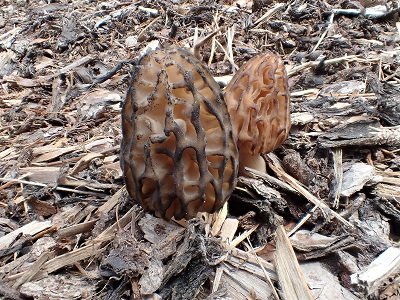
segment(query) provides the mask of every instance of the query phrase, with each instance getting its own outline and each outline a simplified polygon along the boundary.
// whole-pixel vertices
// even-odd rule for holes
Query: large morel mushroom
[[[238,167],[238,152],[229,115],[220,88],[203,64],[190,53],[182,49],[167,49],[153,51],[143,56],[135,67],[132,75],[132,79],[122,111],[122,130],[121,163],[127,190],[130,196],[148,211],[152,211],[158,216],[168,219],[172,217],[178,219],[194,217],[197,212],[213,212],[220,208],[229,198],[235,185]]]

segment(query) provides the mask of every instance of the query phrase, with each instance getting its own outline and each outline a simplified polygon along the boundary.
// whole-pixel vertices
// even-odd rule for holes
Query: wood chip
[[[284,229],[283,226],[279,226],[276,235],[276,244],[275,263],[280,285],[281,285],[285,299],[307,299],[312,300],[313,298],[308,287],[292,247]]]

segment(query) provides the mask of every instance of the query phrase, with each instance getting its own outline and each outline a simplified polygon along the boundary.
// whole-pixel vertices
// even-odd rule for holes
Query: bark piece
[[[390,247],[381,254],[369,265],[364,269],[350,276],[353,284],[356,284],[363,288],[369,294],[375,293],[380,286],[385,280],[394,275],[400,273],[400,248],[394,247]]]
[[[348,290],[344,287],[340,285],[337,276],[331,273],[328,268],[324,267],[323,263],[315,261],[317,262],[311,262],[303,263],[300,265],[312,294],[314,299],[321,300],[327,299],[346,300],[354,300],[361,299],[354,295]]]

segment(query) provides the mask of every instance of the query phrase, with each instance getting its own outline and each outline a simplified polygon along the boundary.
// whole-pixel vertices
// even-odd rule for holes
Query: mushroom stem
[[[239,164],[239,175],[243,175],[245,171],[245,167],[248,167],[264,173],[266,172],[266,165],[265,161],[261,155],[259,154],[255,154],[253,155],[249,154],[248,150],[244,150],[239,148],[239,155],[240,159]]]

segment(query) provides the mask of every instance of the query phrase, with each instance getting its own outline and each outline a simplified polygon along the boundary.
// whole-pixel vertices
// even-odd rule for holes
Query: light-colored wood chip
[[[306,282],[289,239],[288,238],[283,226],[279,226],[276,233],[276,244],[275,263],[276,269],[279,279],[279,283],[282,288],[285,299],[313,300],[312,296]]]

